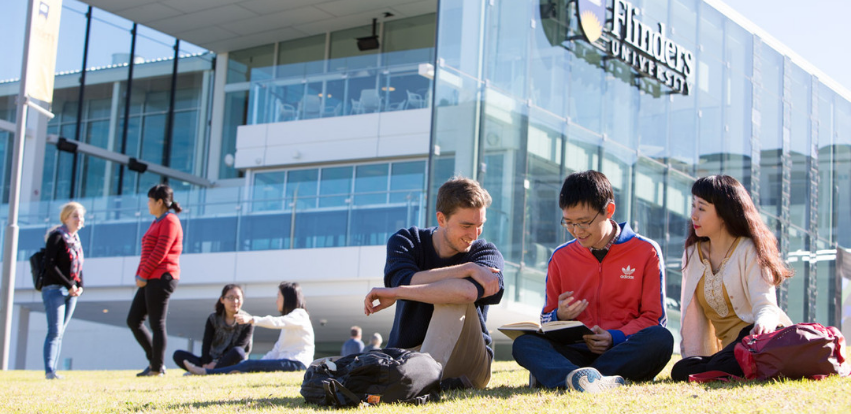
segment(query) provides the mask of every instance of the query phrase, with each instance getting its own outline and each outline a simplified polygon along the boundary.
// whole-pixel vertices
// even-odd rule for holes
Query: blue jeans
[[[210,369],[206,370],[208,374],[227,374],[233,371],[238,371],[243,373],[250,372],[264,372],[287,371],[298,371],[306,369],[305,365],[299,361],[284,359],[276,360],[246,360],[235,365],[223,368]]]
[[[43,352],[45,371],[46,374],[54,373],[57,369],[58,359],[61,349],[61,343],[66,328],[74,312],[78,297],[70,295],[68,290],[65,286],[55,284],[42,287],[42,297],[45,308],[47,320],[47,335],[44,344]]]
[[[540,335],[526,334],[515,339],[513,345],[513,356],[517,362],[535,376],[539,384],[547,388],[564,388],[567,374],[580,367],[593,367],[606,376],[619,375],[632,381],[651,381],[666,365],[670,359],[673,351],[673,336],[666,328],[657,325],[643,329],[631,336],[624,342],[617,345],[600,355],[591,352],[584,343],[567,345],[555,343]]]
[[[243,347],[235,347],[226,352],[216,363],[216,367],[222,368],[231,366],[248,359]],[[173,353],[173,359],[176,365],[180,368],[186,370],[184,363],[185,360],[197,366],[203,366],[202,358],[187,351],[178,350]]]

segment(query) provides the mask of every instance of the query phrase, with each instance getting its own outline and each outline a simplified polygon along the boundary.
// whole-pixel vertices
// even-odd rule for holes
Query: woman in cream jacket
[[[731,176],[720,175],[700,178],[693,184],[692,224],[685,245],[682,287],[681,352],[683,359],[674,365],[671,375],[675,381],[688,381],[688,375],[717,370],[740,376],[744,375],[734,356],[734,345],[747,335],[773,332],[779,326],[789,326],[793,323],[777,305],[775,287],[791,276],[791,272],[779,256],[776,239],[761,219],[757,210],[744,187]]]

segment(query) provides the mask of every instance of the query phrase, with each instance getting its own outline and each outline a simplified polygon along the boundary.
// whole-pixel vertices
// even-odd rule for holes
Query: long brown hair
[[[237,289],[244,294],[240,285],[234,284],[228,284],[223,287],[222,292],[219,298],[215,304],[215,313],[221,316],[225,316],[225,309],[224,305],[221,301],[221,299],[224,299],[228,292],[233,289]]]
[[[767,281],[773,285],[778,286],[786,279],[792,276],[792,272],[780,256],[775,236],[762,220],[758,211],[743,185],[733,177],[725,175],[715,175],[700,178],[693,184],[691,193],[713,205],[726,230],[734,237],[748,237],[753,241],[758,255],[760,267],[768,273]],[[694,227],[690,225],[688,237],[685,242],[685,249],[699,241],[708,241],[708,237],[698,237],[695,232]]]
[[[281,311],[281,315],[286,315],[297,309],[306,309],[306,303],[299,284],[295,282],[281,282],[279,285],[279,289],[284,299],[283,309]]]

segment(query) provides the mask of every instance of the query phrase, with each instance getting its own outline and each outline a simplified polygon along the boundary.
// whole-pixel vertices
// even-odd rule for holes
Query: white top
[[[765,326],[792,325],[792,321],[777,305],[775,287],[769,283],[760,265],[755,246],[750,238],[743,238],[718,272],[732,304],[734,313],[742,320],[750,324],[757,322]],[[687,263],[682,275],[681,307],[682,311],[681,326],[681,353],[683,357],[698,356],[711,356],[721,350],[720,342],[715,335],[715,330],[699,303],[694,298],[695,289],[706,271],[706,262],[702,262],[696,251],[697,243],[685,249],[682,263]]]
[[[275,316],[253,317],[254,324],[265,328],[281,330],[279,338],[272,349],[260,359],[267,360],[289,359],[302,362],[307,368],[314,359],[314,332],[308,314],[305,309],[297,308],[288,314],[281,316]]]

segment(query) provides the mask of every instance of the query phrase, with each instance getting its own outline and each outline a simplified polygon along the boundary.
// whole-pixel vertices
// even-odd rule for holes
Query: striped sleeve
[[[152,273],[166,257],[169,252],[176,241],[179,233],[179,223],[171,217],[167,216],[158,222],[153,224],[143,238],[142,245],[142,254],[138,271],[138,276],[144,279],[150,279]]]

